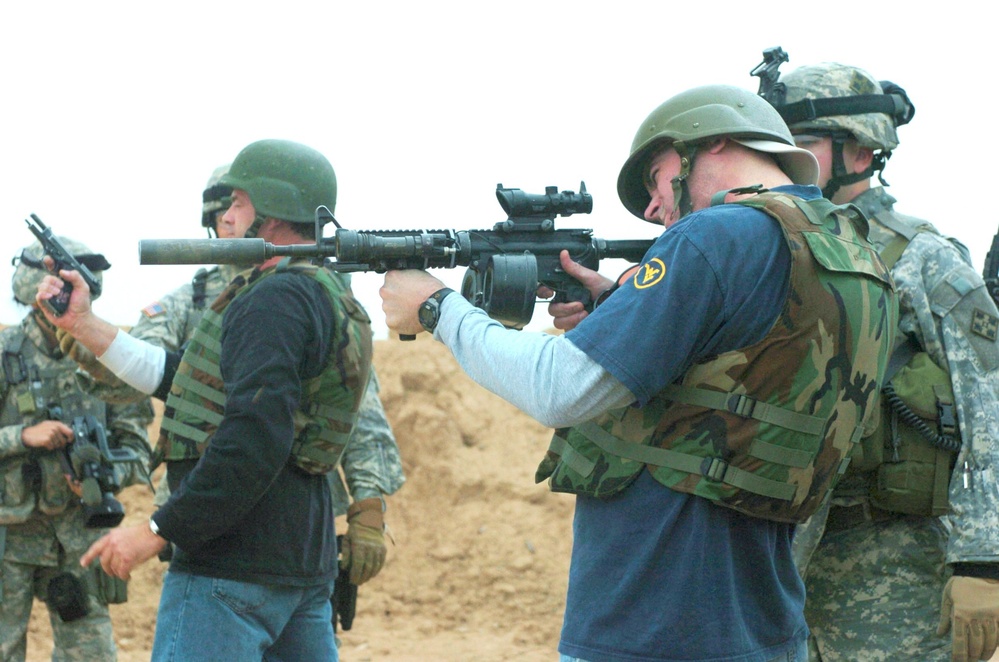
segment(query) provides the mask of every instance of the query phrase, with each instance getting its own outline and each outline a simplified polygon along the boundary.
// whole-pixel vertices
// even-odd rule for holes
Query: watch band
[[[434,293],[428,297],[428,300],[433,299],[439,306],[443,299],[450,294],[454,292],[454,290],[448,287],[444,287]]]
[[[455,291],[452,288],[444,287],[430,295],[420,306],[419,317],[421,324],[427,331],[432,333],[436,327],[439,320],[441,301]]]

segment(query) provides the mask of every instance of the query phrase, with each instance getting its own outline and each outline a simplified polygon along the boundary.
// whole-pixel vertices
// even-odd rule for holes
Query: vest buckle
[[[757,401],[754,399],[744,394],[733,394],[728,399],[726,405],[727,410],[732,413],[741,417],[747,418],[751,418]]]
[[[704,458],[701,467],[701,474],[708,480],[714,482],[723,482],[729,466],[727,462],[720,458]]]

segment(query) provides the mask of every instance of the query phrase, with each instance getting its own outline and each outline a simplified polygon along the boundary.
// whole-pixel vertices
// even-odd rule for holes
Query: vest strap
[[[317,437],[322,440],[342,447],[347,445],[350,437],[350,433],[344,433],[335,431],[324,427],[319,430]]]
[[[218,364],[209,360],[204,357],[192,352],[190,353],[185,352],[184,358],[182,359],[182,363],[186,363],[196,369],[199,370],[212,377],[220,380],[222,379],[220,367]]]
[[[612,435],[593,422],[586,422],[576,428],[583,436],[606,452],[618,456],[655,466],[660,466],[695,475],[701,475],[716,482],[722,482],[755,494],[788,501],[793,500],[796,490],[795,486],[784,482],[771,480],[730,465],[720,458],[704,458],[677,452],[671,450],[626,442]]]
[[[165,431],[177,436],[192,440],[199,444],[205,442],[209,436],[207,432],[180,422],[170,417],[163,417],[161,423],[161,428]]]
[[[217,356],[221,356],[221,342],[218,338],[214,338],[209,334],[199,325],[192,334],[189,342],[193,344],[199,345],[205,349],[212,352]]]
[[[560,456],[560,460],[573,471],[581,476],[586,477],[590,475],[595,467],[596,463],[575,450],[567,441],[567,439],[556,434],[553,437],[549,446],[549,450]]]
[[[221,390],[214,388],[194,379],[187,374],[176,373],[174,377],[173,383],[181,387],[209,400],[214,403],[225,406],[225,395]]]
[[[291,451],[291,455],[296,457],[303,458],[322,465],[335,465],[339,460],[342,450],[342,445],[337,447],[335,451],[329,451],[320,448],[313,444],[307,444],[297,439],[292,445]]]
[[[661,391],[666,399],[685,404],[729,412],[745,418],[750,418],[805,434],[817,436],[823,431],[826,421],[822,418],[794,412],[754,399],[744,394],[728,393],[678,385],[669,385]]]
[[[335,406],[319,403],[312,403],[305,409],[310,416],[316,416],[352,425],[356,422],[357,415],[354,413]]]

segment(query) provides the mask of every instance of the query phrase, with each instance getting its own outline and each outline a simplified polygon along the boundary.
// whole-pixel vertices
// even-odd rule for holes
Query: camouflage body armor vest
[[[223,418],[225,396],[220,364],[222,320],[224,311],[235,298],[243,295],[269,275],[288,270],[304,273],[322,284],[335,312],[344,311],[345,315],[336,315],[341,337],[332,343],[329,362],[321,375],[302,382],[302,402],[294,421],[296,438],[292,446],[290,462],[307,473],[324,474],[336,468],[353,428],[370,372],[371,343],[370,321],[343,280],[326,270],[304,261],[283,261],[276,268],[242,273],[234,279],[205,312],[183,354],[166,401],[160,434],[154,454],[153,467],[164,461],[190,460],[200,457]]]
[[[0,424],[6,426],[21,423],[27,428],[46,420],[60,420],[69,425],[75,416],[92,415],[102,423],[106,421],[106,406],[101,400],[83,395],[75,378],[75,363],[67,359],[57,359],[44,355],[27,336],[23,325],[4,331],[3,382],[0,387],[6,395],[0,403]],[[61,451],[38,451],[18,455],[0,463],[0,526],[25,522],[35,509],[47,516],[63,513],[71,503],[80,503],[70,490],[64,476],[66,472],[59,459]]]
[[[855,449],[848,474],[835,492],[836,497],[867,497],[874,506],[886,511],[910,515],[939,516],[948,512],[948,491],[952,468],[961,444],[951,380],[947,367],[939,367],[913,338],[899,337],[891,358],[876,427]],[[879,229],[879,234],[889,234],[879,253],[887,267],[892,269],[912,239],[920,232],[939,234],[931,224],[913,217],[882,209],[872,217],[886,230]],[[967,256],[967,248],[958,242],[950,240],[961,253]]]
[[[866,239],[867,229],[863,217],[853,208],[836,207],[824,199],[810,201],[769,191],[738,203],[761,210],[779,222],[792,256],[789,290],[782,313],[767,335],[755,345],[723,354],[691,368],[678,384],[668,386],[645,406],[613,410],[581,426],[556,431],[552,446],[538,470],[537,480],[550,476],[551,490],[606,497],[627,488],[647,466],[658,483],[677,491],[698,495],[748,515],[776,521],[801,522],[817,509],[848,463],[848,454],[862,435],[867,418],[874,409],[897,321],[897,306],[889,273]]]

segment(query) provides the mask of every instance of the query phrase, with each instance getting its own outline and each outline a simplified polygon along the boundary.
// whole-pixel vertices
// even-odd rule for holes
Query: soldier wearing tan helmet
[[[577,494],[565,616],[559,648],[563,660],[787,660],[805,657],[804,589],[790,553],[794,528],[822,503],[871,411],[891,343],[884,330],[895,323],[895,303],[888,275],[867,242],[862,217],[824,201],[815,185],[815,158],[797,146],[776,111],[752,92],[729,86],[705,86],[682,92],[653,110],[640,126],[618,179],[618,196],[631,214],[665,229],[634,274],[619,284],[562,256],[562,266],[602,302],[589,313],[579,304],[552,304],[549,309],[567,334],[557,336],[507,330],[424,271],[389,271],[381,292],[388,325],[400,334],[431,330],[475,380],[557,431],[535,477],[556,491]]]
[[[34,300],[39,282],[46,276],[41,245],[37,242],[21,251],[11,283],[15,300],[32,308],[18,325],[0,331],[0,550],[0,660],[25,660],[29,618],[35,598],[47,602],[56,659],[107,660],[115,658],[115,646],[107,604],[126,600],[125,582],[108,577],[99,566],[82,568],[79,561],[86,549],[108,529],[87,527],[103,520],[86,516],[87,508],[70,488],[63,463],[67,447],[76,442],[72,425],[77,417],[92,416],[103,428],[111,447],[131,449],[145,466],[150,456],[146,427],[154,417],[148,398],[127,406],[111,406],[81,391],[74,378],[76,364],[60,350],[55,328],[46,320]],[[61,243],[100,280],[109,263],[73,239],[60,238]],[[144,473],[130,466],[122,468],[122,485],[138,482]]]
[[[955,660],[989,659],[996,649],[999,609],[999,495],[994,480],[999,461],[999,313],[961,243],[942,235],[932,223],[897,211],[882,172],[899,143],[897,129],[913,118],[914,107],[903,89],[854,66],[829,62],[797,68],[782,76],[765,94],[789,125],[798,145],[816,154],[824,195],[835,202],[856,205],[870,220],[870,238],[893,275],[900,297],[899,338],[883,394],[879,425],[863,439],[831,501],[826,520],[821,513],[800,530],[795,550],[808,588],[806,615],[813,635],[812,660],[858,659]]]

